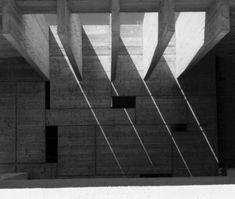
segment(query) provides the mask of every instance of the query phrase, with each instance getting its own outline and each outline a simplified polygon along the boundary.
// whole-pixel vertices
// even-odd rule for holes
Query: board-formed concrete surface
[[[188,176],[188,172],[167,130],[166,125],[169,127],[187,164],[194,176],[205,176],[218,175],[218,167],[186,102],[176,82],[172,73],[175,67],[175,38],[173,37],[158,65],[149,80],[144,84],[143,77],[144,72],[143,49],[143,24],[125,24],[121,15],[120,40],[116,77],[112,85],[110,81],[111,69],[111,37],[109,24],[95,25],[83,25],[82,41],[83,59],[83,80],[80,88],[75,80],[71,71],[53,36],[50,34],[50,109],[45,110],[45,84],[23,59],[18,58],[0,60],[1,65],[0,72],[0,109],[2,113],[0,119],[0,135],[1,139],[0,156],[0,172],[27,172],[31,179],[65,177],[123,176],[102,133],[103,130],[112,147],[115,154],[122,167],[126,177],[131,176],[139,177],[140,175],[147,174],[181,176]],[[216,99],[215,74],[215,56],[213,52],[205,57],[188,75],[178,80],[188,98],[213,148],[217,151]],[[58,126],[58,163],[45,163],[45,126]],[[128,110],[111,108],[111,98],[115,95],[136,97],[136,107]],[[185,126],[186,128],[177,131],[177,126]],[[84,97],[84,93],[88,100],[89,105]]]

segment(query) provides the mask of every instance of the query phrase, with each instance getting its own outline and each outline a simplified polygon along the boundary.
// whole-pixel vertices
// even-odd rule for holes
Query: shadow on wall
[[[131,71],[132,74],[123,79],[123,76],[117,74],[117,82],[114,82],[117,88],[120,87],[120,90],[127,89],[131,95],[136,95],[145,93],[149,89],[150,95],[146,97],[149,101],[145,100],[140,102],[141,106],[145,107],[139,112],[144,117],[149,119],[149,115],[155,124],[163,124],[162,129],[165,129],[165,133],[169,133],[165,126],[163,125],[165,121],[171,132],[180,151],[178,151],[174,147],[173,158],[173,173],[176,175],[187,175],[186,165],[182,164],[182,156],[193,176],[210,175],[217,175],[218,165],[196,121],[188,107],[186,102],[173,76],[165,58],[162,58],[161,62],[156,68],[152,77],[145,87],[145,91],[140,92],[131,90],[131,88],[141,89],[145,84],[142,80],[139,74],[134,63],[131,59],[132,56],[129,54],[127,63],[129,64],[122,68],[123,65],[118,65],[118,70],[124,70],[127,75],[127,71]],[[199,116],[199,120],[205,122],[203,126],[209,139],[213,149],[217,148],[216,142],[217,138],[216,127],[214,130],[213,127],[216,123],[215,119],[216,117],[216,109],[215,104],[210,102],[215,102],[215,95],[210,95],[200,96],[208,88],[200,90],[197,89],[199,96],[194,96],[190,96],[190,100],[195,107],[196,105],[195,114]],[[201,68],[211,62],[211,56],[207,56],[199,65],[201,65],[196,77],[202,77],[206,70],[209,70],[204,77],[211,80],[214,80],[213,76],[208,75],[210,70],[213,70],[213,64],[205,70]],[[191,83],[195,76],[191,76],[190,82],[185,81],[181,83],[183,87],[187,87],[187,85]],[[135,87],[127,82],[134,77],[135,81],[134,85],[140,85],[139,87]],[[173,126],[186,124],[186,129],[177,129]],[[149,105],[150,107],[151,113],[144,112]],[[119,81],[127,85],[125,86],[118,85]],[[204,85],[209,80],[203,79]],[[136,117],[138,122],[138,106]],[[156,110],[156,105],[158,106],[158,110]],[[150,100],[151,97],[155,100]],[[180,158],[180,152],[182,153]],[[127,49],[126,52],[128,54]]]
[[[142,79],[139,73],[141,73],[141,61],[142,53],[134,54],[135,47],[125,45],[120,37],[120,46],[117,71],[117,77],[112,86],[109,78],[110,72],[110,48],[108,45],[100,46],[100,44],[92,41],[97,39],[97,35],[87,35],[83,30],[83,69],[84,79],[81,83],[82,88],[105,133],[122,168],[126,175],[153,174],[165,174],[169,173],[175,176],[183,176],[188,175],[189,169],[193,176],[204,175],[217,175],[217,166],[214,161],[209,149],[187,107],[183,97],[167,64],[166,60],[162,59],[160,64],[157,66],[151,79],[146,84]],[[85,155],[86,149],[76,148],[60,148],[71,154],[71,159],[68,159],[66,164],[59,159],[58,166],[63,170],[69,167],[76,168],[69,173],[63,173],[63,175],[79,176],[83,173],[84,165],[82,165],[79,155],[83,154],[84,158],[89,156],[93,157],[87,162],[89,169],[85,174],[98,176],[111,175],[121,175],[120,171],[104,138],[100,129],[96,125],[92,124],[95,130],[92,130],[89,137],[96,137],[88,143],[90,143],[89,147],[93,148],[90,153]],[[51,69],[52,79],[52,102],[54,108],[65,109],[72,108],[89,109],[81,91],[64,61],[61,63],[63,55],[57,53],[57,65]],[[136,96],[136,109],[121,110],[117,109],[110,109],[111,101],[111,96],[115,96],[118,94],[122,96]],[[171,142],[171,138],[169,135],[169,129],[174,138],[179,150]],[[177,125],[185,124],[187,129],[172,128]],[[80,125],[75,123],[70,127]],[[211,138],[214,138],[214,134],[211,134]],[[183,156],[185,162],[181,161]],[[186,162],[188,168],[184,167]],[[196,110],[200,112],[200,108]],[[102,36],[97,40],[102,39]],[[156,103],[158,107],[156,110]]]
[[[170,87],[175,85],[170,81],[173,80],[167,71],[161,70],[162,74],[157,77],[158,82],[154,81],[151,81],[146,84],[141,77],[143,67],[136,66],[139,55],[132,55],[131,52],[134,48],[128,48],[124,44],[121,40],[121,47],[119,55],[117,71],[117,77],[114,84],[118,91],[124,95],[132,95],[137,96],[136,119],[136,125],[143,125],[145,130],[140,130],[140,134],[144,137],[148,128],[153,128],[150,130],[153,135],[153,140],[163,146],[153,152],[156,152],[151,154],[152,150],[147,145],[147,149],[149,149],[151,157],[152,157],[156,166],[162,168],[164,167],[169,169],[175,175],[183,175],[183,176],[191,174],[190,168],[189,167],[173,137],[168,135],[172,135],[170,125],[179,122],[179,118],[180,114],[184,114],[185,110],[175,108],[178,102],[180,102],[180,97],[171,97],[178,92]],[[175,165],[173,157],[172,150],[173,143],[176,144],[178,150],[176,153],[181,154],[178,158],[180,162],[183,160],[183,164],[179,165]],[[167,124],[164,114],[170,117]],[[162,88],[163,84],[167,89]],[[150,86],[152,87],[152,91],[150,91]],[[171,145],[171,139],[174,141]]]
[[[141,138],[138,134],[134,125],[135,123],[135,112],[133,109],[125,110],[110,109],[111,101],[111,96],[116,96],[116,92],[114,91],[110,81],[110,49],[107,48],[108,52],[104,52],[105,50],[95,46],[90,41],[88,37],[84,31],[85,48],[89,48],[89,54],[85,49],[84,70],[84,82],[81,84],[84,84],[84,89],[86,93],[89,92],[85,87],[86,81],[89,82],[91,78],[95,86],[98,82],[107,86],[110,90],[110,92],[104,93],[101,94],[101,98],[105,96],[109,99],[109,103],[103,108],[108,108],[110,112],[110,117],[114,116],[112,120],[110,125],[102,125],[102,126],[116,153],[118,159],[126,175],[136,175],[148,173],[163,173],[160,170],[156,171],[152,168],[151,159],[143,143]],[[100,161],[96,163],[100,165],[100,169],[105,168],[109,170],[103,172],[99,174],[101,175],[108,172],[112,174],[114,169],[108,165],[106,167],[105,163],[111,157],[100,156]],[[93,63],[92,70],[90,65],[91,61]],[[102,87],[96,91],[100,91],[104,88]],[[116,113],[122,111],[121,115]],[[89,67],[85,64],[89,63]],[[99,148],[96,149],[99,151]]]
[[[190,105],[188,111],[188,116],[189,130],[201,134],[203,140],[198,143],[199,145],[197,150],[199,150],[204,154],[200,156],[205,166],[209,170],[211,174],[218,175],[218,168],[219,164],[218,159],[218,153],[217,120],[216,93],[216,73],[215,52],[211,51],[196,65],[189,71],[183,75],[178,78],[178,82]],[[207,145],[207,150],[203,150],[199,147],[202,145]]]

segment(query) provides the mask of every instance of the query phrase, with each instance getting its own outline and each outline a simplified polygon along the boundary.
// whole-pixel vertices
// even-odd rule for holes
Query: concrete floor
[[[58,179],[50,180],[52,179],[38,180],[8,180],[0,181],[0,189],[8,188],[6,189],[28,188],[58,188],[81,187],[113,187],[146,186],[179,186],[202,185],[230,185],[235,184],[235,177],[186,177],[178,178],[173,178],[91,178],[69,179]]]

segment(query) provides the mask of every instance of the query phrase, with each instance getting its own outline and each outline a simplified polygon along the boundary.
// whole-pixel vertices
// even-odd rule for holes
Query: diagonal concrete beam
[[[159,17],[158,20],[159,20],[158,27],[158,35],[156,35],[156,37],[158,36],[158,42],[151,59],[150,65],[147,70],[144,80],[148,80],[158,63],[164,52],[170,41],[172,37],[175,32],[175,0],[161,0],[160,5]]]
[[[178,77],[187,71],[188,71],[204,57],[219,41],[230,32],[230,22],[229,5],[228,0],[213,0],[213,1],[207,12],[191,13],[180,13],[177,20],[176,25],[176,65],[177,67],[175,76]]]
[[[81,82],[82,78],[82,27],[81,22],[79,16],[79,14],[72,14],[70,11],[68,0],[57,0],[57,8],[58,26],[57,31],[60,39],[66,52],[66,53],[75,73],[76,76]]]
[[[112,0],[111,11],[112,11],[111,18],[111,41],[112,39],[111,46],[111,81],[114,81],[116,77],[117,64],[118,58],[119,47],[120,41],[120,0]]]
[[[4,0],[2,6],[2,34],[11,44],[29,63],[45,80],[49,80],[49,28],[43,16],[27,15],[23,15],[17,6],[14,0]]]

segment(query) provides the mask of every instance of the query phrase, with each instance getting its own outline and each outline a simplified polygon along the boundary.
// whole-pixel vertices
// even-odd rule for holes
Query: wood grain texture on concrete
[[[154,69],[157,65],[160,60],[160,59],[169,43],[172,38],[172,37],[175,32],[175,0],[162,0],[160,3],[160,7],[158,19],[159,21],[158,26],[159,24],[158,30],[158,42],[151,59],[150,61],[150,65],[145,67],[147,67],[147,71],[144,80],[148,80],[152,73]],[[151,37],[150,42],[152,42],[152,38]],[[152,35],[156,37],[157,37],[157,35]]]
[[[0,58],[6,58],[17,57],[21,57],[21,56],[17,51],[6,39],[1,33],[0,36]],[[2,16],[0,16],[0,30],[2,30]]]
[[[111,4],[109,0],[95,0],[97,1],[89,0],[69,0],[72,13],[73,12],[86,13],[98,13],[111,12],[110,5]],[[57,0],[17,0],[17,4],[24,13],[56,13],[56,6]],[[160,0],[147,0],[143,1],[135,0],[122,0],[120,6],[120,12],[155,12],[159,11]],[[214,0],[196,0],[198,1],[190,0],[176,0],[176,11],[205,11]],[[232,9],[235,8],[235,3],[233,0],[229,0],[229,3]]]
[[[0,173],[13,172],[27,172],[30,178],[40,178],[40,176],[50,176],[43,167],[45,152],[45,139],[44,135],[45,131],[45,84],[39,74],[33,70],[33,68],[22,58],[11,58],[7,59],[1,59],[0,78],[0,90],[1,112],[0,123],[1,141],[4,141],[1,144],[0,155],[1,153]],[[37,169],[31,169],[37,166]]]
[[[47,22],[45,20],[44,16],[23,15],[17,5],[15,0],[11,0],[7,1],[4,0],[2,10],[3,10],[2,17],[2,34],[11,44],[29,63],[44,79],[49,79],[49,30]]]
[[[58,0],[57,3],[57,12],[58,22],[57,31],[60,39],[65,50],[65,52],[71,64],[75,74],[78,79],[78,80],[82,80],[82,30],[82,26],[80,21],[79,14],[72,14],[70,11],[69,5],[68,4],[68,0]]]
[[[112,41],[111,46],[111,81],[114,81],[116,77],[117,65],[119,48],[120,40],[120,0],[112,0],[112,5],[111,24],[111,37]]]
[[[14,94],[10,94],[8,90],[8,96],[6,96],[7,93],[5,92],[5,96],[1,95],[0,102],[0,109],[1,113],[0,120],[0,152],[1,150],[0,157],[0,163],[5,163],[14,162],[15,160],[15,133],[16,124],[15,105],[15,98]],[[14,84],[8,84],[8,88],[10,89],[14,89]],[[2,87],[3,85],[6,89],[6,83],[4,86],[4,84],[0,86]]]
[[[58,176],[89,176],[94,175],[95,165],[94,157],[95,155],[95,133],[96,125],[92,126],[75,126],[59,127],[58,134]]]
[[[126,24],[123,14],[120,14],[120,37],[117,61],[116,79],[111,84],[111,26],[108,22],[104,24],[84,24],[82,28],[83,74],[83,81],[78,84],[73,75],[54,37],[50,33],[50,109],[45,110],[45,84],[23,58],[7,59],[0,59],[0,109],[4,113],[0,115],[0,136],[4,143],[0,149],[0,172],[28,172],[30,179],[40,178],[73,177],[90,176],[88,177],[116,176],[123,177],[112,153],[116,156],[125,173],[125,177],[132,176],[138,177],[143,174],[156,175],[189,176],[177,149],[172,141],[173,136],[194,177],[195,176],[205,176],[218,175],[218,165],[214,160],[200,129],[188,106],[187,102],[181,91],[183,90],[208,138],[216,153],[218,149],[216,113],[215,58],[214,51],[208,54],[185,76],[178,79],[181,89],[179,87],[173,74],[176,69],[176,45],[175,36],[173,36],[148,81],[143,81],[144,68],[143,47],[143,24]],[[49,164],[45,162],[45,126],[58,126],[58,163]],[[112,96],[136,96],[136,107],[128,110],[111,108]],[[144,145],[155,167],[150,164],[144,150]],[[128,3],[121,1],[121,6]],[[172,132],[169,136],[168,128]]]
[[[17,84],[17,162],[44,162],[45,158],[45,83],[26,82]]]

